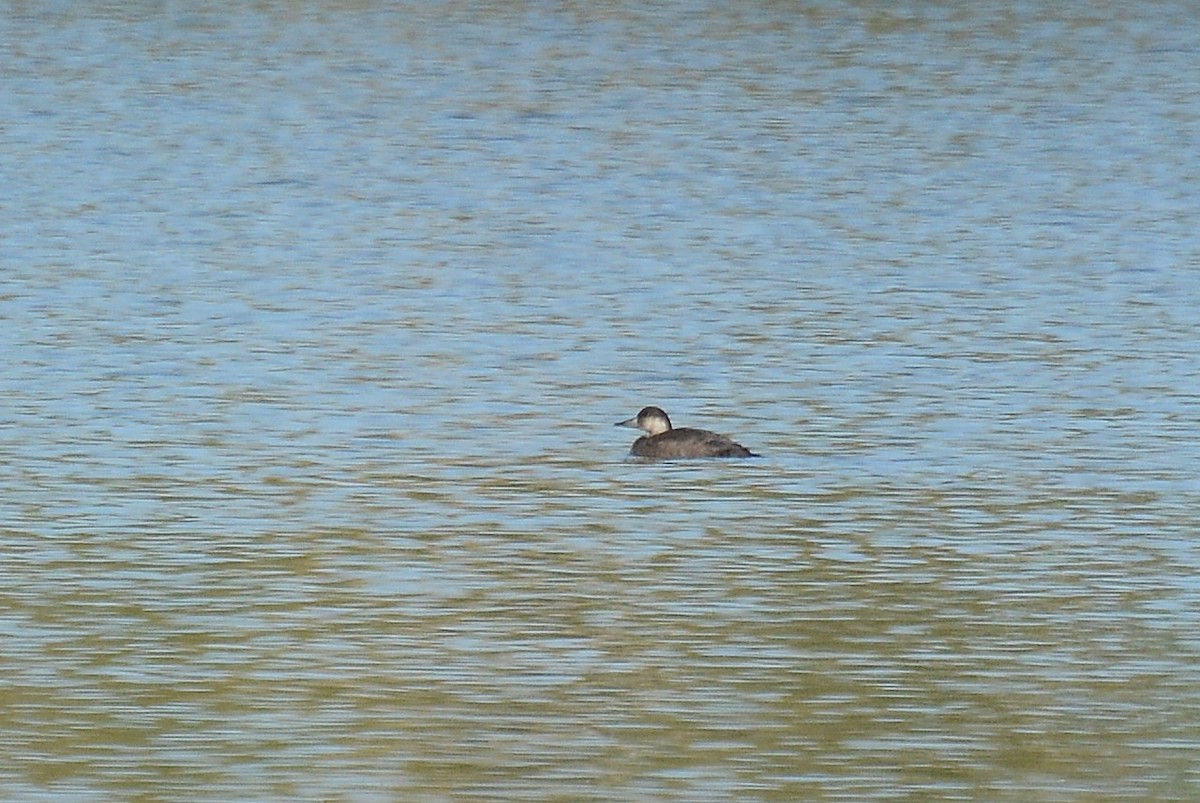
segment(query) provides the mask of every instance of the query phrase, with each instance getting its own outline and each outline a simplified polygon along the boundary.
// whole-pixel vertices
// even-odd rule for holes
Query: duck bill
[[[635,417],[622,421],[614,423],[614,426],[620,426],[631,427],[638,428],[637,417]]]

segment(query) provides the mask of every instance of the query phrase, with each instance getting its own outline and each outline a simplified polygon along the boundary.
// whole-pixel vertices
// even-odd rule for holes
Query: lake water
[[[1193,3],[592,3],[7,2],[0,17],[0,442],[0,798],[7,800],[396,800],[1194,800],[1200,797],[1200,360],[1200,17]],[[665,407],[677,424],[726,431],[763,458],[650,465],[625,458],[635,433],[611,426],[649,403]]]

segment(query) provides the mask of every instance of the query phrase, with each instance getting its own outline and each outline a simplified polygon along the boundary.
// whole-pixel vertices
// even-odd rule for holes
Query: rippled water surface
[[[1200,550],[1198,535],[1200,260],[1200,19],[1191,3],[839,3],[317,3],[8,3],[0,17],[0,492],[0,797],[6,800],[1196,800],[1200,793]],[[655,464],[625,459],[634,433],[611,426],[649,403],[667,408],[677,424],[727,431],[762,459]]]

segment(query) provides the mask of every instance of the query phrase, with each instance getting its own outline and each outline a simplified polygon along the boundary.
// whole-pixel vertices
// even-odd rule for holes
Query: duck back
[[[728,458],[743,458],[756,456],[747,448],[724,436],[710,431],[690,428],[677,428],[652,436],[644,436],[636,440],[631,449],[631,454],[640,457],[656,459],[680,459],[709,457]]]

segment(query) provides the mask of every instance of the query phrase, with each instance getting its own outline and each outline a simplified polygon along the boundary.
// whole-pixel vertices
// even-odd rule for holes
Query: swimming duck
[[[667,415],[661,408],[650,406],[643,408],[635,417],[625,421],[617,422],[616,426],[629,426],[643,429],[647,434],[637,439],[632,445],[630,455],[654,459],[679,459],[712,457],[735,458],[756,457],[756,455],[743,446],[720,434],[705,430],[690,428],[673,428]]]

